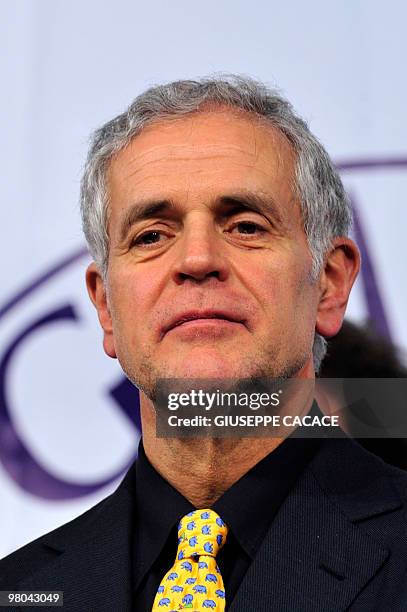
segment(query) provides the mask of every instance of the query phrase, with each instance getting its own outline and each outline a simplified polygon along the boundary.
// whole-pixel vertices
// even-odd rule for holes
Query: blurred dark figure
[[[372,327],[368,324],[360,326],[345,320],[339,333],[329,341],[327,354],[322,363],[319,374],[319,378],[407,378],[407,369],[402,360],[398,348],[386,339],[376,333]],[[354,437],[350,427],[346,432],[365,448],[380,457],[386,462],[407,471],[407,440],[403,438],[362,438]]]

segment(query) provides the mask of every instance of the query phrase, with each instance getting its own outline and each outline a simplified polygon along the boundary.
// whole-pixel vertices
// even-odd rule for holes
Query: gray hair
[[[305,121],[295,113],[290,103],[278,92],[251,78],[234,75],[229,75],[190,80],[184,80],[151,87],[136,98],[126,111],[96,130],[93,135],[81,185],[81,209],[83,228],[90,252],[102,275],[106,279],[109,250],[109,239],[107,231],[108,207],[108,197],[105,179],[106,170],[112,158],[148,125],[163,119],[177,117],[200,111],[204,105],[227,106],[254,114],[266,120],[286,136],[296,154],[295,183],[293,187],[301,205],[303,224],[313,261],[311,275],[313,280],[317,279],[327,253],[330,249],[334,237],[348,235],[351,223],[351,210],[341,181],[325,149],[310,131]],[[317,372],[326,351],[327,340],[315,332],[313,351],[314,367]]]

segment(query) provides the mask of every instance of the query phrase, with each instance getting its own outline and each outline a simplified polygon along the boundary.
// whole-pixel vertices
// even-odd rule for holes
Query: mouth
[[[183,326],[187,327],[194,326],[217,325],[228,324],[245,324],[245,320],[236,313],[219,310],[208,310],[204,311],[189,311],[175,317],[162,329],[162,337],[168,332],[172,330]]]

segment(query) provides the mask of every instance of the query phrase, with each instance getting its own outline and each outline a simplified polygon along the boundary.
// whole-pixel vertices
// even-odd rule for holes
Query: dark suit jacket
[[[407,474],[384,463],[351,440],[346,438],[324,440],[320,450],[305,470],[283,504],[245,577],[230,608],[231,612],[319,612],[360,611],[395,612],[407,609]],[[0,588],[4,590],[64,590],[64,612],[125,612],[131,610],[131,519],[134,512],[134,483],[129,473],[113,494],[75,520],[29,544],[0,562]]]

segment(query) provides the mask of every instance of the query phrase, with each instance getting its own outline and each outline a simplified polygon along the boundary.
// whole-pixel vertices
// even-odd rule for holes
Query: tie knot
[[[190,512],[181,519],[178,528],[178,551],[177,558],[178,560],[205,555],[215,557],[220,549],[225,544],[228,528],[217,513],[210,509],[201,509]]]

